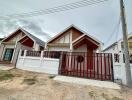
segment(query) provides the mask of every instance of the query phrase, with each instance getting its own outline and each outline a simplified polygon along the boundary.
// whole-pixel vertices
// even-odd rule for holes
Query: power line
[[[76,2],[63,5],[51,8],[37,11],[30,12],[18,14],[14,14],[10,15],[0,16],[0,20],[6,20],[14,18],[18,18],[29,17],[42,15],[54,13],[59,12],[70,10],[79,8],[84,7],[90,5],[94,5],[102,2],[109,1],[107,0],[83,0]]]
[[[109,37],[105,43],[109,44],[110,40],[112,39],[113,36],[114,36],[114,34],[116,35],[116,42],[117,42],[118,34],[119,32],[120,23],[121,23],[121,16],[119,16],[119,20],[118,20],[118,23],[115,26]],[[116,34],[115,33],[116,33]]]

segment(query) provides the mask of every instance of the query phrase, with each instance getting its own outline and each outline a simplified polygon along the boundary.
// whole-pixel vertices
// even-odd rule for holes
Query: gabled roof
[[[82,35],[78,38],[76,39],[72,42],[73,44],[84,37],[90,38],[92,40],[93,40],[94,44],[99,45],[100,43],[96,41],[92,39],[91,38],[92,37],[87,36],[89,35],[84,34]]]
[[[88,35],[84,34],[82,35],[78,38],[73,41],[72,43],[75,48],[81,46],[85,44],[87,44],[88,47],[94,49],[95,50],[99,48],[100,47],[100,43],[99,43],[96,41],[90,38]]]
[[[36,37],[25,30],[23,29],[21,29],[26,35],[38,44],[42,46],[44,46],[45,42]]]
[[[2,40],[2,42],[7,39],[9,38],[16,33],[16,32],[20,30],[21,31],[24,33],[26,33],[24,34],[33,40],[33,41],[42,46],[44,46],[45,42],[36,37],[25,30],[21,28],[18,28],[18,29],[8,36]],[[23,39],[25,37],[24,35]]]
[[[58,34],[47,42],[48,43],[54,40],[60,36],[62,34],[71,28],[74,28],[86,35],[95,41],[102,44],[103,43],[94,37],[90,35],[76,26],[72,24],[73,25],[71,25]]]
[[[107,50],[116,45],[117,45],[118,42],[115,42],[113,43],[109,46],[104,49],[103,52],[107,51]]]
[[[117,45],[117,44],[119,41],[123,41],[123,38],[122,38],[117,41],[113,43],[104,49],[103,52],[104,52],[114,46]],[[129,34],[128,35],[128,39],[132,37],[132,33],[131,33]]]

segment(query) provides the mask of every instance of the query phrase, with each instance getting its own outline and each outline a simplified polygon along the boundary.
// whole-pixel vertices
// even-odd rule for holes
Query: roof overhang
[[[47,44],[53,41],[62,35],[64,34],[62,33],[64,33],[71,28],[75,28],[76,29],[82,33],[84,34],[82,35],[86,35],[96,41],[100,43],[100,44],[104,44],[103,43],[94,37],[90,35],[84,31],[72,24],[73,25],[71,25],[58,34],[48,41],[47,40]]]
[[[1,42],[7,42],[5,41],[12,37],[14,37],[17,33],[18,32],[19,34],[19,31],[22,31],[21,28],[19,28],[13,32],[2,40]]]
[[[82,36],[78,38],[72,42],[74,48],[77,48],[82,45],[85,44],[92,49],[97,49],[100,45],[100,43],[94,40],[88,36],[86,35],[82,35]]]
[[[25,36],[17,42],[21,43],[23,45],[31,47],[33,47],[34,43],[34,41],[30,38],[27,36]]]
[[[1,41],[1,43],[6,42],[7,39],[8,41],[8,39],[13,37],[17,35],[19,32],[22,32],[26,35],[22,37],[19,41],[25,37],[26,36],[27,36],[33,41],[37,43],[41,46],[44,46],[44,42],[42,42],[43,41],[39,39],[28,32],[20,27],[18,29],[13,32],[8,36]],[[41,41],[41,43],[39,42],[38,41],[38,40]]]

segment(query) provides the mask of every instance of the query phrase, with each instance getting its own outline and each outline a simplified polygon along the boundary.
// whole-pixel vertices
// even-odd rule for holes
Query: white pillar
[[[4,44],[0,44],[0,60],[2,60],[3,53],[4,49]]]
[[[20,48],[19,57],[20,57],[22,53],[22,50]]]
[[[27,51],[28,50],[24,50],[24,57],[26,57]]]
[[[73,49],[72,40],[72,30],[70,33],[70,51],[74,50]]]
[[[43,58],[44,51],[41,51],[41,58]]]
[[[43,57],[44,51],[41,51],[40,63],[40,67],[41,66],[44,60],[43,61]]]

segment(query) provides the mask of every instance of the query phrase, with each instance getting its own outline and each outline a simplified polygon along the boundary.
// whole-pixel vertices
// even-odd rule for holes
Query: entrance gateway
[[[66,76],[71,76],[85,78],[99,80],[106,81],[104,80],[110,81],[114,81],[113,74],[113,69],[112,54],[110,53],[94,53],[91,55],[88,54],[88,52],[67,52],[63,53],[60,61],[59,74]]]

